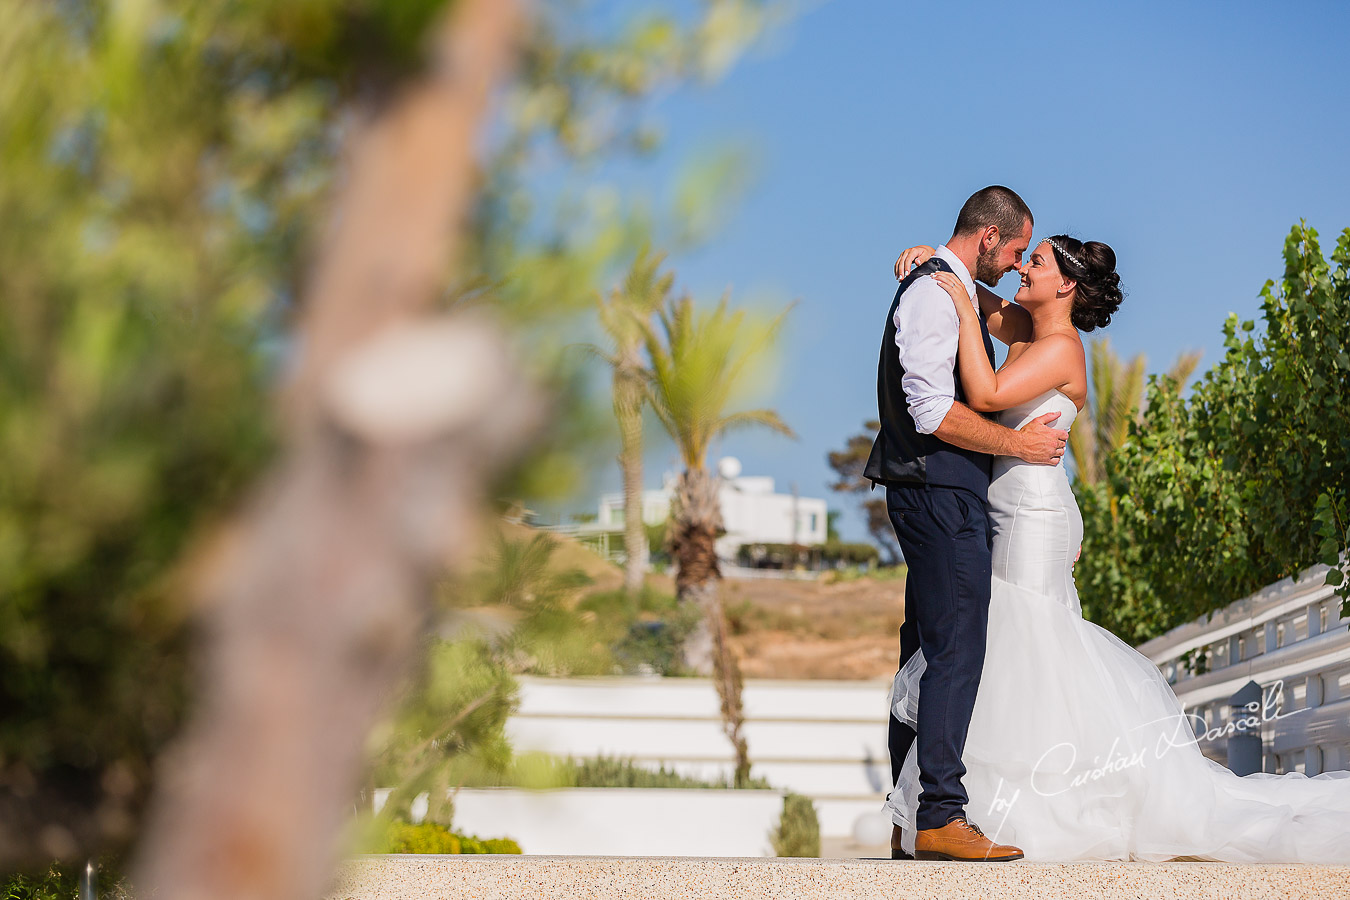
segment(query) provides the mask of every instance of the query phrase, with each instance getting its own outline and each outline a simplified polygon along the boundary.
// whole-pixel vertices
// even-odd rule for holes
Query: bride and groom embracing
[[[1069,430],[1088,396],[1085,354],[1079,333],[1107,325],[1123,299],[1109,246],[1057,234],[1032,244],[1033,214],[1011,189],[991,185],[967,199],[945,246],[910,248],[895,264],[899,287],[888,316],[878,367],[879,432],[864,471],[868,479],[885,487],[888,512],[908,566],[899,668],[892,693],[888,739],[893,787],[886,806],[893,820],[892,857],[973,861],[1162,860],[1186,858],[1235,862],[1350,863],[1350,772],[1237,775],[1202,755],[1187,713],[1154,663],[1082,615],[1071,572],[1082,541],[1082,521],[1062,460]],[[986,290],[1015,268],[1022,283],[1011,303]],[[1008,345],[1007,359],[996,372],[992,337]],[[967,817],[967,810],[985,822],[989,835]]]

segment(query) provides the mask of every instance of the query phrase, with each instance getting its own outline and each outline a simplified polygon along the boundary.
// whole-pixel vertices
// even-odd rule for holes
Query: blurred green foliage
[[[174,732],[187,707],[186,563],[192,543],[225,518],[276,446],[266,397],[295,350],[286,337],[344,135],[424,66],[429,25],[451,5],[443,0],[160,0],[120,3],[64,0],[6,3],[0,13],[0,383],[0,805],[11,827],[57,826],[75,836],[81,853],[131,838],[155,753]],[[693,7],[646,8],[615,32],[588,27],[585,3],[541,5],[526,36],[522,71],[493,120],[478,206],[445,303],[488,303],[513,323],[530,363],[559,396],[553,431],[516,475],[510,491],[534,497],[568,489],[596,432],[581,372],[563,364],[559,323],[575,322],[602,271],[648,237],[645,218],[599,204],[582,226],[532,193],[532,173],[549,160],[564,157],[561,185],[604,155],[652,150],[657,141],[640,114],[644,97],[682,79],[713,77],[772,19],[774,6],[748,0],[709,0]],[[487,663],[458,660],[485,701],[485,715],[505,708],[508,686]],[[575,646],[533,651],[541,669],[578,656]],[[97,809],[105,832],[90,838],[76,824]],[[530,619],[547,631],[551,612],[540,609]],[[466,718],[462,742],[481,733]],[[472,658],[478,648],[437,651]]]
[[[441,585],[446,614],[440,634],[430,638],[419,678],[408,685],[397,715],[374,735],[375,757],[369,788],[392,787],[382,816],[407,819],[414,797],[425,792],[429,797],[427,820],[448,823],[452,819],[450,791],[459,786],[510,783],[547,787],[568,783],[553,762],[529,755],[514,757],[505,734],[506,721],[519,703],[515,675],[580,676],[644,671],[671,674],[677,672],[679,643],[693,623],[691,611],[677,605],[673,596],[648,588],[631,597],[620,590],[591,592],[592,578],[555,561],[559,543],[547,534],[516,536],[498,534],[472,570]],[[634,638],[655,625],[656,638]]]
[[[1130,641],[1141,642],[1320,562],[1331,567],[1326,581],[1347,597],[1341,554],[1350,543],[1350,228],[1342,233],[1329,262],[1322,254],[1315,230],[1302,223],[1292,229],[1284,245],[1285,273],[1280,283],[1268,282],[1261,291],[1264,332],[1232,315],[1224,325],[1226,356],[1205,374],[1187,399],[1172,379],[1152,378],[1143,419],[1131,427],[1129,439],[1104,459],[1107,481],[1078,493],[1085,524],[1083,553],[1075,573],[1085,615]]]
[[[173,732],[186,703],[183,613],[175,572],[193,534],[227,505],[267,457],[270,444],[263,400],[267,364],[261,346],[270,286],[283,280],[280,254],[301,223],[289,214],[313,191],[305,179],[314,155],[304,140],[313,110],[297,98],[259,110],[254,91],[225,89],[223,63],[207,46],[228,49],[228,37],[206,33],[199,18],[152,15],[147,4],[8,4],[0,39],[0,63],[7,75],[0,99],[0,475],[0,804],[73,804],[123,821],[144,794],[152,753]],[[269,197],[265,222],[252,215],[260,196]]]
[[[682,648],[685,640],[697,624],[699,617],[698,611],[677,602],[675,596],[645,584],[638,594],[628,594],[621,590],[592,593],[581,602],[578,608],[595,614],[595,620],[605,630],[612,660],[612,671],[619,674],[653,674],[667,676],[684,675]]]

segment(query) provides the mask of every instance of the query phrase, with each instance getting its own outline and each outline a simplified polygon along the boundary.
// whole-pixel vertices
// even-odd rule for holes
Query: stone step
[[[697,900],[846,900],[945,898],[1016,900],[1022,898],[1091,898],[1095,900],[1148,900],[1154,898],[1197,900],[1253,900],[1350,898],[1350,866],[1252,865],[1204,862],[1134,863],[962,863],[867,860],[657,857],[495,856],[365,856],[342,864],[329,900],[488,900],[659,900],[664,897]]]

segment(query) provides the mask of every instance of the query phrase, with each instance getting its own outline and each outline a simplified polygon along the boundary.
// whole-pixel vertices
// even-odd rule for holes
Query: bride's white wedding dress
[[[1183,856],[1230,862],[1350,863],[1350,771],[1315,776],[1257,774],[1241,777],[1201,755],[1190,721],[1159,669],[1149,660],[1109,632],[1083,619],[1071,571],[1082,538],[1082,522],[1064,466],[1046,467],[998,457],[988,497],[993,526],[993,578],[986,657],[963,756],[968,816],[994,841],[1021,846],[1027,860],[1166,860]],[[915,809],[920,788],[914,743],[887,805],[894,823],[903,827],[905,849],[913,853]],[[1049,410],[1062,413],[1054,427],[1069,429],[1077,412],[1073,402],[1053,390],[1029,403],[999,414],[1001,423],[1015,429]],[[892,704],[897,717],[916,727],[919,682],[926,663],[920,650],[896,676]]]

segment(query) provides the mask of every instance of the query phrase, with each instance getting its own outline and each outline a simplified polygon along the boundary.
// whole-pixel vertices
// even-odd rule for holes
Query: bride
[[[1027,860],[1168,860],[1180,857],[1227,862],[1350,863],[1350,772],[1238,775],[1202,755],[1189,719],[1157,666],[1115,636],[1083,618],[1071,571],[1082,540],[1082,521],[1065,470],[998,456],[987,498],[993,532],[993,574],[985,662],[963,755],[970,809],[994,841],[1021,846]],[[1107,245],[1058,235],[1040,241],[1021,270],[1021,286],[1010,304],[979,286],[981,307],[1010,351],[996,373],[983,350],[979,319],[960,280],[944,271],[933,276],[952,296],[960,321],[957,367],[971,408],[998,414],[999,423],[1014,429],[1047,412],[1061,413],[1056,427],[1068,430],[1087,399],[1087,375],[1080,332],[1106,326],[1122,300],[1114,253]],[[915,815],[920,788],[916,754],[912,747],[886,804],[906,852],[914,853]],[[920,678],[927,664],[919,650],[896,675],[892,700],[895,717],[916,728]],[[897,261],[897,276],[928,259],[934,249],[916,246]]]

